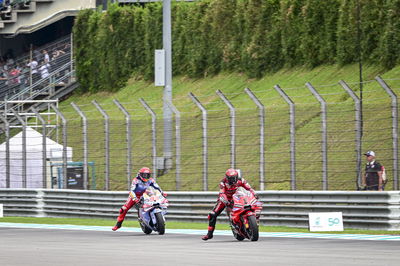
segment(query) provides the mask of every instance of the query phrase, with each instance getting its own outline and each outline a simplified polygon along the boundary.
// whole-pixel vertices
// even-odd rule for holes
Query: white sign
[[[4,217],[3,216],[3,204],[0,204],[0,218]]]
[[[155,70],[154,68],[155,74],[155,86],[165,86],[165,50],[161,49],[163,50],[155,50]]]
[[[312,231],[342,231],[344,230],[343,225],[343,221],[342,212],[323,212],[321,213],[309,213],[309,230]]]

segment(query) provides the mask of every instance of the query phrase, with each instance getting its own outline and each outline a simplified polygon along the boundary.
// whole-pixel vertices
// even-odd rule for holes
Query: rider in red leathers
[[[111,229],[114,231],[118,230],[121,227],[125,217],[130,208],[135,205],[138,204],[142,196],[148,187],[151,186],[160,191],[163,196],[167,196],[161,189],[153,178],[150,178],[151,172],[149,168],[143,166],[139,171],[136,177],[132,181],[132,183],[128,198],[124,205],[121,208],[119,212],[120,213],[117,219],[117,224]]]
[[[225,174],[225,177],[221,181],[219,185],[220,189],[218,199],[214,208],[212,212],[208,216],[209,223],[207,235],[203,236],[202,239],[205,240],[212,239],[218,215],[220,215],[223,210],[231,203],[233,195],[239,187],[243,187],[245,189],[249,191],[258,199],[258,196],[245,179],[239,177],[238,171],[234,169],[228,169]]]

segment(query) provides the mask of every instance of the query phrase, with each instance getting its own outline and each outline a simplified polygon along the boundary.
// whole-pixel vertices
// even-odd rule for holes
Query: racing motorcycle
[[[227,207],[227,214],[229,218],[230,224],[231,229],[234,236],[238,241],[242,241],[246,238],[252,241],[257,241],[259,237],[259,218],[261,213],[262,207],[262,203],[256,199],[252,193],[248,191],[241,187],[239,187],[233,196],[233,206]]]
[[[139,209],[139,213],[138,220],[140,224],[142,230],[145,234],[149,234],[153,231],[158,232],[158,234],[163,235],[165,232],[165,220],[164,216],[167,214],[168,200],[160,192],[152,187],[148,187],[142,197],[142,203]]]

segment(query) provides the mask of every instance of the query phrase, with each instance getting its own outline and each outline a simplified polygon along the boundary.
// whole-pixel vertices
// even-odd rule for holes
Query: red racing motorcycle
[[[231,228],[234,236],[238,241],[242,241],[246,238],[252,241],[257,241],[259,237],[259,218],[261,213],[262,207],[262,203],[256,199],[252,193],[248,191],[241,187],[239,187],[233,196],[233,206],[227,208],[227,214],[229,218]]]

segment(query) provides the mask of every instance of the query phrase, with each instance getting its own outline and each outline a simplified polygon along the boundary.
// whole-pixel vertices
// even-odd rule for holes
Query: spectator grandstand
[[[71,37],[68,36],[57,40],[44,46],[39,47],[25,54],[7,61],[3,58],[0,59],[0,100],[30,100],[39,99],[53,94],[58,90],[74,82],[73,77],[73,69],[71,49]],[[0,108],[3,108],[5,103],[1,103]]]
[[[73,60],[71,31],[74,23],[74,18],[80,10],[88,8],[93,9],[105,1],[79,0],[0,0],[0,113],[6,117],[11,124],[16,119],[11,115],[13,111],[22,112],[29,112],[29,108],[34,107],[38,110],[46,109],[49,103],[57,101],[77,88],[79,84],[75,80],[75,72]]]

